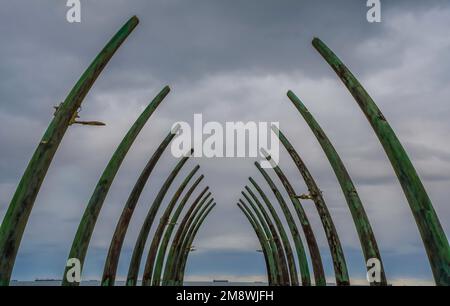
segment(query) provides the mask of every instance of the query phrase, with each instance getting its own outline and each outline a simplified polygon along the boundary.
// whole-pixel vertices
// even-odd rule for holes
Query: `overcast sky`
[[[69,129],[58,151],[37,199],[22,241],[13,275],[13,279],[61,278],[75,231],[94,187],[112,153],[141,111],[163,86],[170,85],[173,91],[151,118],[128,154],[107,197],[92,238],[84,272],[85,279],[99,279],[114,228],[128,195],[147,160],[176,121],[193,122],[194,113],[202,113],[205,121],[277,121],[303,158],[323,191],[342,242],[352,280],[358,282],[364,279],[365,267],[354,224],[333,172],[312,133],[285,96],[290,88],[302,99],[326,131],[346,165],[357,187],[376,235],[389,280],[400,285],[432,282],[432,275],[414,219],[389,162],[367,121],[346,89],[311,45],[312,37],[319,37],[334,50],[362,82],[382,110],[406,148],[425,185],[448,237],[450,230],[450,141],[449,105],[450,87],[450,3],[446,1],[382,1],[382,23],[367,23],[365,1],[256,1],[110,0],[82,1],[82,23],[70,25],[66,20],[65,1],[43,0],[38,1],[2,0],[0,8],[0,192],[0,219],[4,215],[21,176],[53,113],[53,106],[61,102],[97,53],[128,18],[136,13],[142,22],[113,58],[84,101],[81,119],[105,121],[108,125],[102,128],[74,126]],[[266,269],[253,231],[235,204],[250,175],[270,192],[253,165],[254,159],[190,159],[169,192],[166,203],[183,177],[198,163],[206,177],[202,186],[209,185],[218,204],[200,232],[188,265],[188,280],[206,280],[224,278],[235,280],[262,280]],[[132,220],[120,261],[119,278],[125,277],[136,238],[148,208],[177,159],[165,153],[151,177]],[[304,205],[319,242],[328,279],[334,276],[324,232],[314,206],[306,201]],[[299,194],[307,190],[287,153],[281,150],[281,164]]]

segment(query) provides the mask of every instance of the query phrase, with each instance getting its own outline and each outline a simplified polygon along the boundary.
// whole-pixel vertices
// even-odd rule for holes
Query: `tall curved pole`
[[[186,228],[186,230],[181,240],[180,247],[176,254],[178,254],[177,259],[175,262],[176,264],[174,270],[173,278],[176,286],[183,285],[180,284],[181,276],[181,272],[185,251],[191,251],[191,248],[188,249],[188,242],[193,233],[194,228],[201,218],[212,204],[214,199],[211,199],[206,205],[202,207],[193,215],[192,215],[190,224]]]
[[[287,234],[285,230],[281,220],[278,214],[265,193],[252,177],[248,178],[252,184],[257,191],[269,210],[277,228],[281,238],[285,252],[287,261],[289,268],[289,272],[292,286],[298,286],[299,284],[297,273],[297,269],[294,257],[292,248]],[[303,271],[303,273],[309,272],[307,275],[302,275],[302,281],[305,286],[310,286],[309,268],[307,272]],[[257,199],[254,193],[250,193],[254,200],[257,201]]]
[[[119,260],[123,243],[133,214],[141,194],[154,168],[165,150],[176,135],[176,130],[172,130],[162,142],[149,160],[137,181],[126,203],[119,219],[114,233],[111,242],[106,260],[101,284],[104,286],[114,286]]]
[[[129,267],[126,284],[128,286],[135,286],[137,283],[138,276],[141,260],[147,239],[153,223],[154,219],[163,200],[168,190],[179,172],[191,156],[190,155],[184,157],[179,161],[175,167],[170,173],[157,195],[150,208],[145,219],[138,236],[132,255]],[[191,149],[191,154],[193,152]]]
[[[243,208],[251,217],[251,218],[255,223],[259,232],[258,232],[263,240],[264,244],[267,245],[268,259],[269,266],[271,278],[270,279],[269,285],[274,286],[280,286],[282,279],[281,273],[277,258],[278,258],[278,252],[271,233],[267,225],[264,220],[259,218],[256,214],[252,212],[246,203],[241,199],[239,199],[239,203],[237,205]]]
[[[341,159],[325,133],[309,111],[300,100],[293,92],[289,91],[288,96],[294,105],[301,114],[309,126],[316,137],[329,161],[334,171],[342,190],[350,210],[359,238],[365,259],[367,264],[371,260],[375,259],[379,260],[381,267],[381,278],[379,283],[374,282],[370,285],[387,285],[387,283],[381,257],[373,231],[368,218],[358,194],[356,188]]]
[[[197,165],[188,175],[180,185],[169,203],[160,219],[159,224],[155,232],[151,243],[146,262],[143,275],[142,284],[145,286],[151,285],[153,271],[155,260],[157,254],[158,248],[165,230],[169,222],[170,216],[182,193],[196,173],[201,167]]]
[[[308,188],[309,192],[308,196],[313,200],[320,217],[326,235],[332,258],[335,273],[336,283],[339,286],[346,286],[350,285],[350,281],[344,253],[335,226],[324,199],[320,190],[310,172],[301,158],[295,149],[282,132],[277,127],[273,126],[271,127],[291,157],[301,174]]]
[[[177,233],[178,239],[173,241],[173,247],[174,251],[173,254],[173,258],[169,261],[168,257],[168,264],[165,266],[168,267],[167,281],[167,285],[176,285],[176,279],[180,267],[182,256],[182,249],[186,239],[186,235],[188,235],[189,230],[197,215],[202,213],[199,211],[204,211],[206,206],[210,206],[214,202],[214,198],[209,199],[207,203],[204,201],[208,198],[204,198],[199,204],[192,212],[189,216],[186,214],[187,221],[184,226],[179,228]]]
[[[379,108],[364,88],[351,72],[341,61],[321,40],[317,38],[313,40],[313,45],[328,63],[345,85],[353,96],[368,120],[382,145],[393,167],[408,201],[423,241],[428,256],[435,281],[437,285],[450,285],[450,246],[444,231],[430,199],[407,153]]]
[[[120,143],[105,169],[97,184],[81,220],[70,251],[68,259],[78,259],[81,265],[82,270],[84,261],[95,226],[97,220],[104,202],[114,179],[119,169],[129,150],[147,121],[170,91],[169,87],[165,87],[154,99],[141,114]],[[77,286],[80,284],[76,282],[72,283],[67,280],[67,274],[70,268],[67,265],[64,273],[62,286]]]
[[[269,228],[275,243],[278,251],[278,255],[277,257],[280,261],[280,268],[282,276],[282,280],[280,284],[283,286],[290,286],[289,272],[288,265],[286,259],[286,254],[279,235],[274,224],[271,219],[267,211],[253,192],[248,186],[244,186],[247,193],[244,192],[242,193],[247,200],[250,204],[255,212],[256,213],[260,213],[267,224]]]
[[[296,192],[286,176],[279,166],[275,164],[272,158],[264,152],[267,160],[271,163],[272,167],[282,183],[284,187],[290,198],[302,227],[308,246],[309,250],[314,273],[315,281],[316,286],[326,286],[326,280],[321,257],[320,251],[313,231],[310,223],[300,201],[296,196]]]
[[[0,228],[0,286],[8,286],[10,281],[12,271],[22,237],[24,232],[36,198],[54,156],[68,128],[81,105],[85,97],[104,68],[117,50],[131,33],[139,22],[138,18],[134,16],[121,28],[98,55],[87,69],[73,88],[65,100],[59,107],[35,151],[23,175],[12,199]]]
[[[159,248],[156,260],[155,266],[155,270],[153,274],[152,283],[153,286],[159,286],[161,283],[161,276],[165,257],[168,245],[174,229],[177,224],[179,218],[186,204],[189,200],[191,195],[203,179],[204,177],[203,175],[197,179],[197,180],[191,187],[185,195],[181,201],[168,225],[164,235],[163,239]],[[206,187],[199,195],[200,198],[204,196],[208,189]]]
[[[163,280],[162,284],[165,286],[169,285],[173,285],[173,270],[176,263],[176,259],[178,246],[181,242],[182,235],[183,231],[190,219],[193,214],[194,216],[197,212],[208,199],[211,195],[211,191],[203,197],[203,191],[193,202],[188,210],[185,214],[176,232],[167,256],[165,267],[164,266]],[[205,189],[208,190],[209,186]]]
[[[300,267],[300,271],[302,276],[302,281],[303,285],[311,285],[308,263],[305,250],[297,226],[293,217],[289,209],[280,192],[266,171],[262,168],[258,162],[254,162],[256,166],[264,178],[277,199],[285,217],[292,236],[293,238],[296,249]]]
[[[261,225],[269,244],[272,251],[277,274],[274,280],[274,285],[281,286],[290,286],[289,276],[283,250],[280,242],[277,238],[278,234],[272,231],[275,229],[272,222],[272,227],[268,226],[271,221],[269,218],[268,222],[265,217],[256,206],[251,198],[243,190],[241,193],[244,197],[246,201],[252,209],[257,220]],[[244,204],[240,198],[239,203]]]
[[[177,282],[177,286],[182,286],[184,281],[185,270],[188,258],[191,251],[193,242],[195,239],[199,230],[204,223],[205,219],[216,205],[216,203],[213,203],[203,215],[194,228],[192,233],[189,237],[191,238],[187,241],[186,249],[185,247],[184,252],[182,255],[182,263],[181,267],[179,271],[179,276]]]
[[[240,209],[248,220],[256,235],[261,246],[265,261],[268,278],[269,287],[277,284],[273,282],[277,278],[276,272],[273,271],[275,266],[274,259],[271,248],[267,241],[267,237],[264,233],[261,227],[257,222],[254,217],[254,215],[251,215],[249,210],[246,206],[241,204],[237,204]]]

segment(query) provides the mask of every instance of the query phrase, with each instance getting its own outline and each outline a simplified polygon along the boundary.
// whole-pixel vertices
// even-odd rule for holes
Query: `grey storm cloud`
[[[17,260],[13,278],[60,277],[77,226],[95,184],[116,146],[143,108],[164,85],[170,85],[173,91],[151,119],[128,155],[107,198],[92,239],[85,270],[87,278],[99,278],[114,227],[128,194],[147,160],[176,120],[192,123],[194,113],[202,113],[205,121],[278,121],[316,177],[332,213],[348,259],[352,278],[364,279],[364,263],[352,219],[333,173],[314,137],[286,97],[287,89],[295,91],[315,115],[336,146],[357,186],[378,239],[389,279],[431,281],[431,274],[417,228],[393,171],[373,132],[350,95],[311,45],[312,37],[320,37],[342,58],[365,85],[397,132],[424,181],[447,234],[450,230],[450,209],[448,205],[450,176],[449,114],[450,52],[450,4],[446,1],[382,1],[382,23],[367,23],[365,0],[332,1],[148,1],[82,0],[82,23],[70,25],[65,19],[65,1],[2,1],[0,9],[1,46],[0,51],[0,219],[4,215],[21,175],[53,112],[53,106],[59,104],[98,51],[127,18],[137,13],[141,23],[112,60],[85,100],[81,114],[83,119],[101,120],[108,124],[105,128],[71,127],[60,147],[36,202]],[[168,197],[192,167],[199,164],[214,195],[218,205],[199,235],[189,270],[191,279],[227,278],[236,279],[259,279],[264,273],[256,238],[235,204],[250,175],[265,186],[251,159],[202,159],[190,160],[170,191]],[[119,273],[123,278],[141,224],[151,202],[176,160],[167,154],[157,166],[141,199],[125,243]],[[329,252],[317,212],[306,202],[305,208],[318,238],[329,278],[333,276]],[[288,156],[281,148],[281,165],[299,193],[307,190]]]

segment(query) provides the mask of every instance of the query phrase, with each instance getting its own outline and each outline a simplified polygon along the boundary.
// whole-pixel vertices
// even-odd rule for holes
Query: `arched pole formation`
[[[273,254],[274,262],[276,269],[276,277],[273,284],[279,286],[290,286],[289,276],[286,263],[284,260],[284,253],[280,241],[275,238],[279,235],[277,233],[272,231],[275,229],[272,222],[272,227],[269,226],[269,222],[271,223],[271,220],[267,221],[265,217],[256,206],[251,198],[243,191],[241,192],[243,196],[252,209],[257,220],[261,225],[269,244]],[[242,199],[239,199],[240,204],[244,204]]]
[[[261,214],[264,220],[267,224],[269,228],[275,243],[278,253],[277,259],[281,262],[279,264],[282,277],[280,285],[285,286],[290,286],[289,271],[288,264],[287,264],[285,251],[279,235],[274,224],[271,219],[267,211],[253,192],[248,186],[245,186],[246,193],[243,191],[242,193],[247,200],[250,204],[255,212]]]
[[[79,260],[82,269],[93,231],[102,207],[110,188],[119,169],[129,150],[147,121],[170,91],[169,87],[165,87],[146,108],[138,118],[123,139],[117,148],[105,169],[96,186],[83,215],[77,230],[69,255],[68,259],[75,259]],[[62,286],[77,286],[80,284],[76,282],[71,283],[67,279],[67,274],[71,268],[67,266],[64,272]]]
[[[178,223],[178,220],[186,204],[189,200],[192,194],[204,177],[202,174],[191,187],[185,195],[178,206],[175,212],[167,226],[163,239],[159,247],[155,265],[155,270],[153,274],[152,283],[153,286],[158,286],[161,284],[162,272],[167,249],[172,235],[173,231]],[[199,198],[203,197],[206,192],[207,192],[208,188],[206,188],[200,193]]]
[[[184,281],[185,270],[190,252],[192,251],[192,246],[195,239],[199,230],[204,223],[207,217],[214,208],[216,205],[216,203],[214,203],[204,212],[202,216],[198,221],[193,229],[191,234],[186,237],[188,238],[189,236],[189,240],[187,240],[186,247],[181,250],[185,251],[181,254],[181,263],[180,268],[178,274],[177,282],[177,286],[182,286]]]
[[[186,214],[182,223],[178,229],[174,241],[172,242],[171,251],[173,250],[172,254],[169,253],[166,265],[166,269],[164,278],[166,281],[163,285],[176,285],[176,279],[181,261],[183,243],[185,242],[186,236],[190,228],[196,217],[199,213],[205,206],[209,206],[214,202],[214,198],[209,199],[209,194],[197,205],[196,204],[194,209]],[[193,205],[197,203],[193,203]]]
[[[281,131],[276,127],[272,125],[272,129],[275,133],[291,157],[302,176],[308,189],[309,193],[307,196],[311,198],[314,202],[322,223],[326,235],[332,258],[337,286],[346,286],[350,285],[350,281],[345,258],[342,246],[333,221],[324,199],[321,192],[309,170],[293,146]]]
[[[299,284],[296,265],[292,248],[287,234],[285,230],[281,220],[278,214],[265,193],[252,177],[248,179],[257,191],[268,209],[274,221],[280,235],[281,241],[282,241],[289,269],[289,272],[292,286],[298,286]],[[309,269],[307,271],[303,271],[302,280],[303,285],[310,286]],[[250,193],[254,200],[257,201],[257,197],[252,193]]]
[[[168,224],[172,212],[176,205],[184,190],[197,172],[201,167],[197,165],[188,175],[180,185],[174,194],[172,198],[166,208],[161,218],[152,240],[144,268],[144,271],[142,281],[143,286],[147,286],[151,285],[153,271],[155,260],[157,254],[158,248],[165,230]]]
[[[118,222],[112,238],[108,253],[105,262],[104,270],[101,282],[102,286],[114,286],[121,251],[126,234],[133,214],[141,194],[154,168],[167,147],[174,138],[179,127],[172,130],[165,138],[151,157],[141,173],[128,198]]]
[[[277,276],[275,270],[274,272],[275,267],[274,258],[270,245],[268,243],[268,237],[265,235],[263,230],[260,225],[255,218],[251,213],[247,206],[246,207],[243,203],[237,204],[237,205],[243,213],[248,220],[255,233],[260,244],[265,261],[268,279],[269,286],[277,285],[276,280]]]
[[[374,259],[379,260],[381,267],[381,278],[379,283],[374,282],[370,285],[387,285],[383,264],[376,240],[368,218],[355,186],[347,170],[337,152],[325,133],[309,111],[300,100],[293,92],[289,91],[288,96],[291,101],[303,117],[316,137],[331,165],[340,185],[350,210],[359,237],[366,263]]]
[[[165,196],[168,190],[172,184],[174,180],[178,174],[190,157],[193,152],[191,149],[190,154],[182,158],[168,176],[153,202],[149,210],[139,233],[132,255],[129,267],[126,284],[128,286],[135,286],[137,283],[138,276],[141,260],[147,239],[153,223],[154,219]]]
[[[35,151],[22,177],[9,206],[0,228],[0,286],[8,286],[9,284],[17,253],[30,215],[36,198],[42,184],[55,154],[68,128],[87,94],[100,74],[114,54],[139,23],[138,17],[134,16],[121,28],[98,55],[83,74],[71,91],[65,100],[59,107]]]
[[[278,255],[277,249],[274,243],[273,237],[269,230],[267,225],[264,220],[259,218],[259,216],[252,212],[247,204],[241,199],[239,199],[239,203],[237,205],[243,207],[251,217],[257,226],[259,233],[264,240],[265,244],[267,244],[268,257],[271,277],[270,286],[280,286],[282,277],[281,274],[280,267],[277,261]]]
[[[296,193],[292,185],[284,173],[279,166],[274,163],[273,159],[263,150],[264,156],[265,154],[267,160],[271,165],[276,174],[284,187],[293,205],[303,230],[308,246],[315,279],[315,286],[326,286],[326,279],[323,267],[320,251],[313,231],[311,225],[300,201],[296,196]]]
[[[288,225],[290,231],[293,238],[297,253],[303,285],[311,285],[310,275],[309,270],[305,249],[302,242],[300,234],[294,219],[286,203],[277,187],[268,174],[261,166],[258,162],[255,162],[256,167],[260,172],[269,186],[276,198],[282,210]]]
[[[398,178],[411,209],[423,241],[429,260],[436,284],[446,286],[450,285],[450,248],[448,240],[430,199],[407,153],[401,144],[395,133],[377,105],[364,88],[351,72],[333,52],[319,39],[315,38],[312,44],[328,63],[348,89],[365,115],[382,145],[387,155]]]
[[[169,285],[173,285],[173,280],[172,276],[176,258],[178,246],[181,242],[182,235],[183,231],[190,219],[192,215],[195,215],[198,211],[208,199],[211,195],[211,191],[203,197],[204,193],[202,192],[193,202],[188,210],[185,214],[176,232],[167,256],[165,267],[164,266],[163,280],[162,284],[165,286]],[[207,186],[206,190],[210,189]]]

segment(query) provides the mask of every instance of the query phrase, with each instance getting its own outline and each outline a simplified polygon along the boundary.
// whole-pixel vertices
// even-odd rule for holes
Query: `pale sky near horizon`
[[[143,108],[166,85],[171,85],[172,92],[152,117],[131,149],[118,174],[104,205],[91,242],[84,273],[85,279],[99,279],[114,228],[127,197],[147,160],[176,121],[193,122],[194,114],[202,113],[204,121],[277,121],[304,159],[323,191],[341,239],[352,280],[364,280],[364,260],[349,210],[332,170],[312,133],[286,97],[286,92],[291,89],[301,98],[328,134],[353,178],[374,230],[389,279],[399,284],[432,282],[431,271],[414,219],[394,173],[373,131],[347,90],[311,45],[312,37],[320,37],[349,66],[378,104],[407,150],[424,183],[446,233],[450,235],[450,141],[449,105],[450,87],[450,3],[446,1],[382,1],[382,23],[371,24],[366,21],[366,1],[356,0],[334,1],[249,1],[113,0],[82,1],[82,23],[67,23],[65,1],[2,0],[0,8],[0,144],[0,216],[2,220],[21,176],[53,113],[53,106],[59,104],[97,53],[128,18],[136,14],[141,23],[113,58],[84,101],[81,119],[105,121],[108,126],[100,128],[74,126],[69,129],[58,151],[37,199],[19,251],[13,279],[61,278],[73,237],[85,206],[100,175],[117,145]],[[218,204],[200,232],[188,265],[188,278],[198,280],[220,279],[259,280],[264,277],[265,268],[254,233],[236,205],[249,176],[253,177],[270,192],[253,165],[254,159],[201,159],[190,160],[168,193],[165,204],[186,174],[198,164]],[[131,223],[120,260],[119,278],[124,278],[138,232],[153,198],[176,160],[166,153],[151,176]],[[331,281],[334,277],[329,251],[321,224],[314,206],[305,201],[304,205],[319,243],[327,276]],[[288,155],[282,149],[280,164],[300,194],[306,190],[303,182]]]

